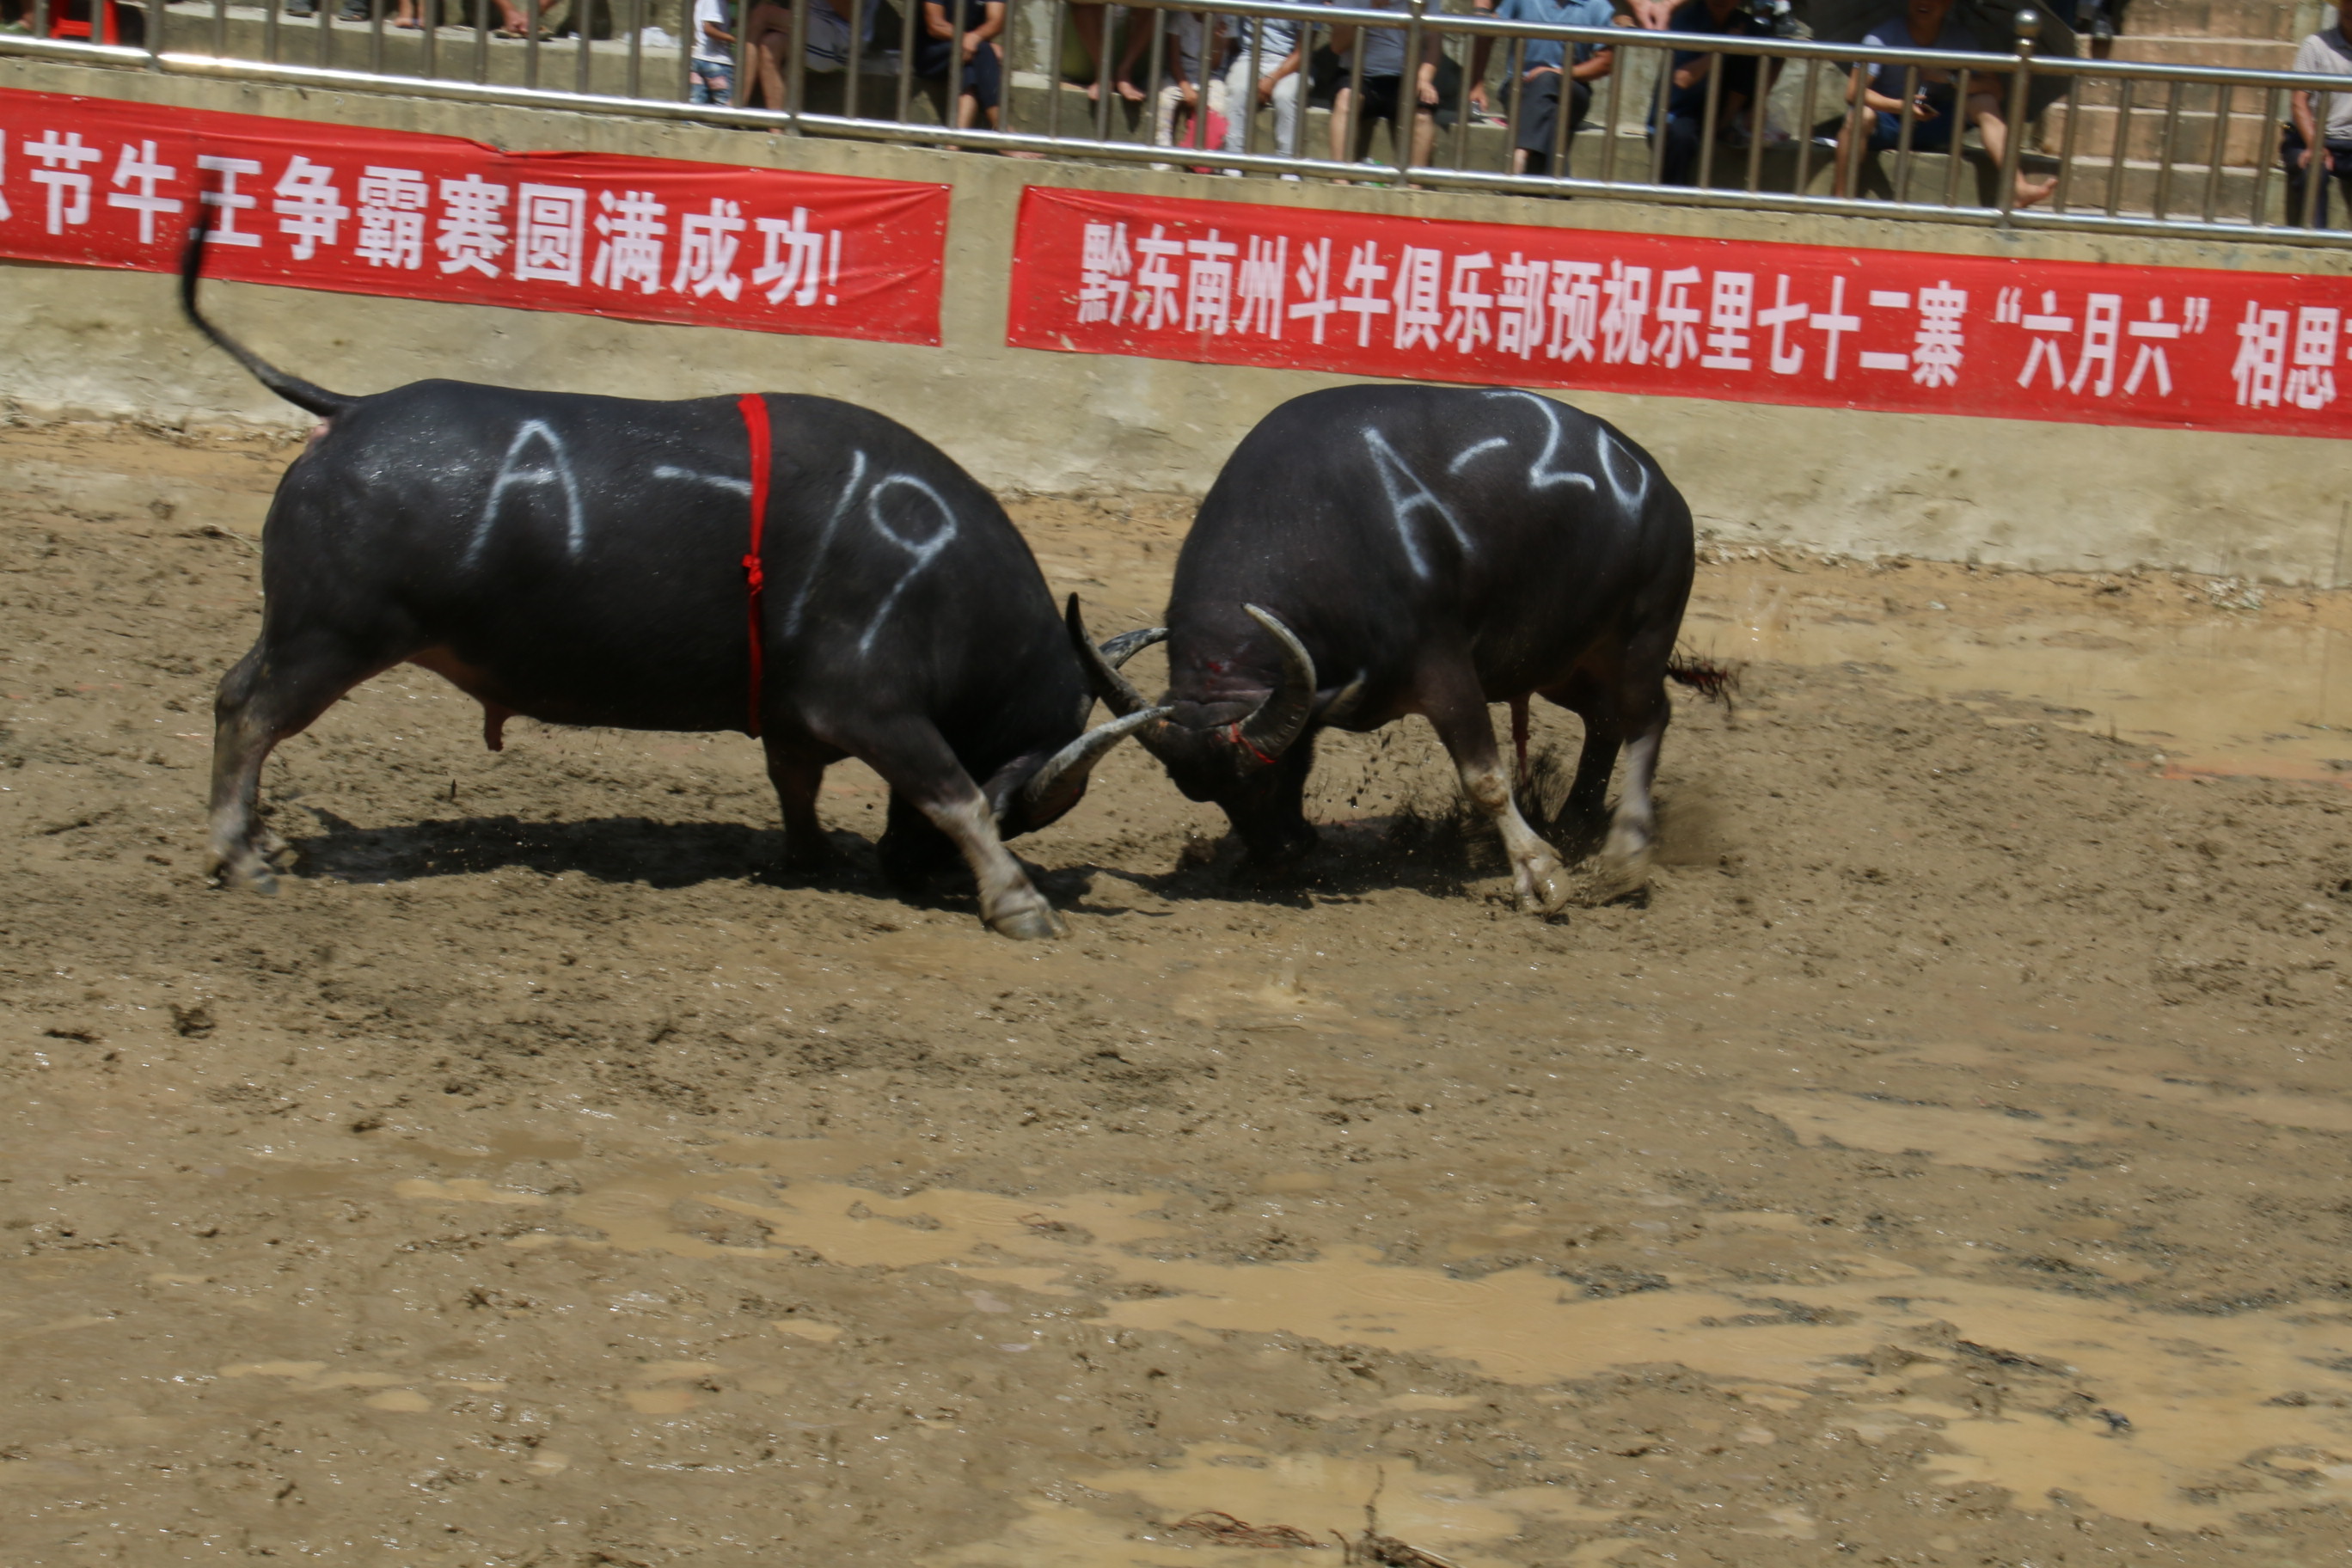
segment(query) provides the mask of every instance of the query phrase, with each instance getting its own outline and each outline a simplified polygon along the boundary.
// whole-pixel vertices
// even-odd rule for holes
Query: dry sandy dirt
[[[817,886],[781,876],[773,805],[748,740],[512,728],[490,756],[471,704],[419,670],[373,681],[272,763],[267,794],[303,866],[274,900],[205,886],[199,834],[211,686],[257,628],[257,530],[288,447],[274,442],[55,426],[0,437],[0,1563],[70,1563],[1199,1565],[1354,1561],[1475,1564],[2341,1563],[2352,1541],[2352,598],[2166,577],[2042,580],[1949,567],[1717,560],[1702,569],[1690,642],[1748,662],[1735,711],[1684,699],[1664,754],[1664,858],[1649,900],[1523,918],[1484,838],[1457,831],[1425,729],[1331,746],[1312,804],[1331,832],[1307,879],[1271,889],[1236,881],[1219,826],[1128,748],[1070,819],[1019,846],[1073,922],[1068,941],[1023,946],[987,935],[961,890],[902,899],[870,868],[881,798],[869,774],[837,769],[826,809],[860,868]],[[1150,500],[1016,506],[1055,588],[1085,591],[1104,629],[1140,623],[1162,592],[1183,510]],[[1320,1542],[1250,1550],[1186,1520],[1210,1509]]]

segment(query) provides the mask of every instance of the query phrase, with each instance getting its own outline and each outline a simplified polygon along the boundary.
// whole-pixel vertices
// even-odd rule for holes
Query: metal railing
[[[758,4],[783,101],[754,108],[742,102],[761,60],[738,5],[732,103],[691,103],[690,0],[310,0],[311,15],[285,16],[279,0],[135,0],[140,46],[45,37],[56,0],[29,0],[34,36],[0,36],[0,50],[231,79],[701,121],[814,135],[1270,176],[2080,231],[2181,235],[2346,247],[2352,233],[2319,227],[2326,158],[2313,179],[2290,179],[2279,152],[2293,94],[2342,88],[2342,78],[2041,55],[2034,14],[2023,12],[2011,53],[1878,48],[1775,37],[1541,26],[1447,12],[1418,0],[1384,9],[1253,0],[1073,6],[1063,0],[1013,0],[1001,37],[1000,110],[990,125],[964,37],[980,0],[856,0],[844,57],[810,57],[810,0]],[[1609,62],[1592,77],[1590,114],[1575,122],[1565,93],[1541,169],[1514,156],[1514,124],[1474,112],[1483,97],[1525,112],[1529,53],[1548,46]],[[1249,89],[1274,68],[1264,44],[1268,21],[1304,30],[1296,144],[1269,148],[1271,112]],[[1363,155],[1386,83],[1365,69],[1377,46],[1392,60],[1401,44],[1408,99],[1426,67],[1444,87],[1435,102],[1388,114],[1388,155]],[[1853,89],[1864,74],[1901,76],[1900,113],[1879,114]],[[546,38],[541,23],[559,5],[569,5],[570,37]],[[1235,136],[1211,146],[1210,117],[1235,110]],[[1244,89],[1248,112],[1223,100],[1228,70]],[[1343,147],[1330,122],[1342,101],[1352,109]],[[1312,68],[1336,29],[1347,48]]]

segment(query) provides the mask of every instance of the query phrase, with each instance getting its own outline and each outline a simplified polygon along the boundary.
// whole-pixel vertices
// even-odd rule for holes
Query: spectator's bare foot
[[[1007,149],[1003,152],[1003,156],[1013,159],[1030,161],[1044,161],[1047,155],[1035,151],[1021,149]]]
[[[1142,89],[1131,81],[1122,79],[1116,82],[1115,89],[1122,100],[1131,104],[1139,104],[1143,102],[1146,96]]]
[[[2017,181],[2014,207],[2021,209],[2032,206],[2050,198],[2053,195],[2056,185],[2055,178],[2045,178],[2038,182],[2029,181],[2021,177]]]

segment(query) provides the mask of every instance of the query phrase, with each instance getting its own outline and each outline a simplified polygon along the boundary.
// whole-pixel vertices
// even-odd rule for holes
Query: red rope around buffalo
[[[742,561],[747,584],[749,646],[749,680],[748,734],[758,738],[761,728],[763,660],[762,592],[763,588],[762,534],[769,491],[772,454],[769,416],[762,395],[744,395],[738,400],[747,431],[750,453],[750,519],[749,549]]]

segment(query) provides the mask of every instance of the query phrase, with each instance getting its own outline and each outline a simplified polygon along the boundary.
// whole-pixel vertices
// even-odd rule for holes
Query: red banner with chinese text
[[[340,291],[782,332],[938,344],[948,186],[591,153],[509,153],[462,139],[0,89],[0,257],[89,266],[171,272],[200,199],[212,225],[207,276]]]
[[[1444,382],[1577,388],[1759,403],[2299,436],[2352,434],[2336,368],[2351,346],[2352,278],[1998,258],[1446,221],[1034,187],[1024,193],[1016,243],[1008,340],[1014,346]]]

